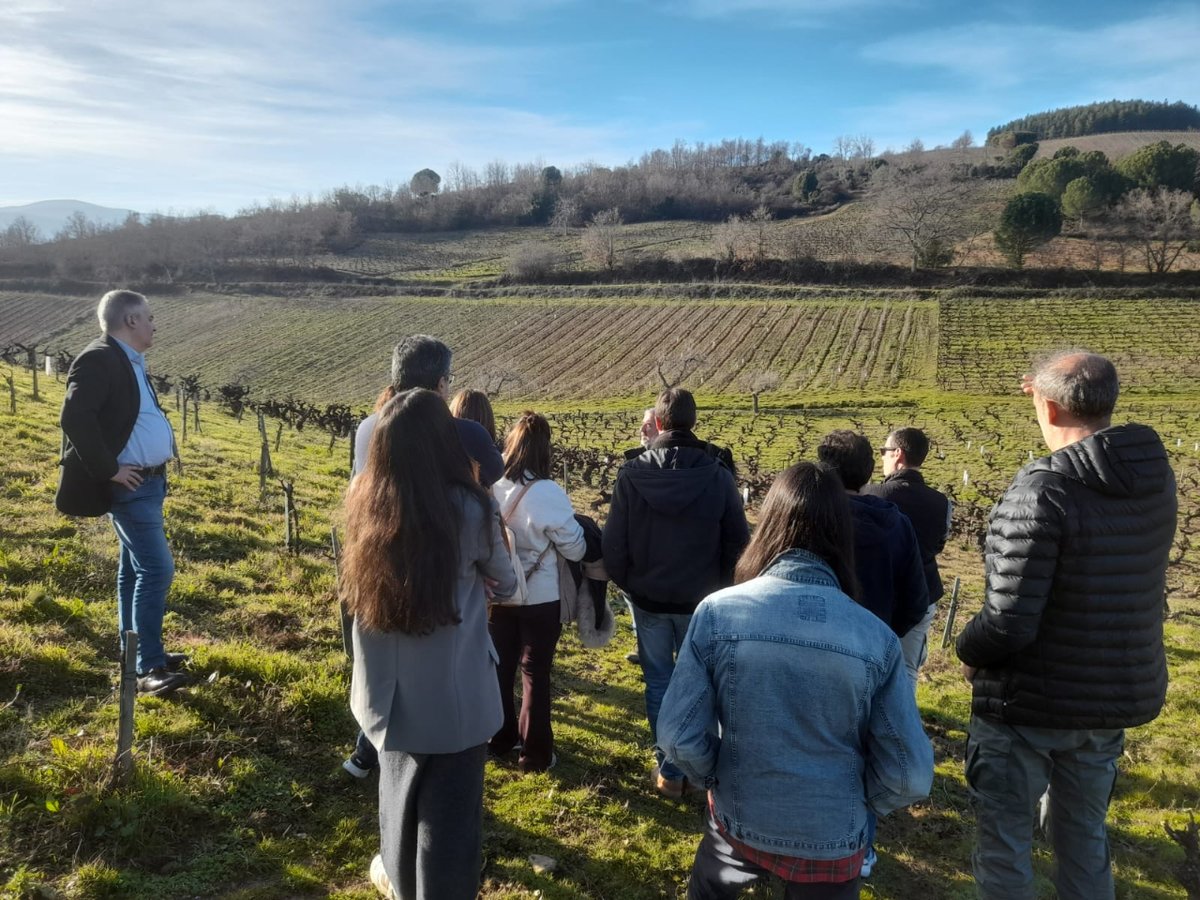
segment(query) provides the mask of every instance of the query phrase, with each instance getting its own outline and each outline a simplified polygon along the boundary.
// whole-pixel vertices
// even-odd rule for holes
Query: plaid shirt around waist
[[[799,883],[843,883],[857,878],[860,874],[866,851],[865,846],[850,856],[831,860],[814,860],[774,853],[749,846],[735,838],[726,831],[715,811],[711,791],[708,797],[709,814],[722,836],[741,857],[788,882]]]

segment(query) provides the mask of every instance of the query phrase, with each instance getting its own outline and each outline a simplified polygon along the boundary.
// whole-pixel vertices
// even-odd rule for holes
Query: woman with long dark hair
[[[766,497],[758,526],[736,569],[736,585],[706,597],[693,615],[657,724],[660,749],[696,783],[710,784],[708,826],[695,856],[687,897],[691,900],[728,899],[772,873],[785,879],[787,898],[858,898],[858,878],[866,849],[868,812],[883,815],[927,796],[932,780],[932,752],[913,699],[898,639],[880,619],[855,603],[852,523],[841,479],[823,464],[800,463],[779,474]]]
[[[551,429],[545,417],[527,410],[508,428],[503,454],[506,474],[492,487],[503,517],[512,534],[527,585],[527,595],[523,601],[492,606],[491,633],[499,655],[498,678],[503,701],[504,721],[489,745],[494,755],[502,756],[519,746],[518,764],[522,771],[543,771],[555,764],[551,718],[550,673],[557,642],[562,630],[558,554],[571,561],[581,560],[586,550],[585,538],[565,490],[551,479]],[[522,674],[523,695],[519,717],[513,704],[514,679],[519,666]]]
[[[495,671],[495,654],[488,635],[484,578],[493,579],[496,596],[512,595],[517,581],[502,542],[496,503],[478,483],[443,398],[430,390],[416,389],[400,392],[383,406],[362,473],[347,494],[347,540],[341,563],[341,591],[353,619],[354,665],[351,692],[351,709],[369,741],[379,751],[381,852],[372,863],[372,879],[384,894],[393,888],[404,898],[473,898],[477,895],[481,856],[483,778],[487,741],[504,721]]]

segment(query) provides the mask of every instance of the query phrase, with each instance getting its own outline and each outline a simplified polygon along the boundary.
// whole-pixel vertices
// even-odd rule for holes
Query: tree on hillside
[[[868,213],[862,236],[863,245],[873,253],[901,252],[906,255],[914,272],[921,267],[947,266],[952,260],[955,244],[985,230],[978,215],[978,185],[962,177],[947,164],[923,163],[909,166],[893,165],[880,169],[872,179]]]
[[[1142,147],[1117,161],[1115,169],[1128,178],[1138,187],[1150,190],[1158,188],[1196,192],[1200,187],[1200,152],[1182,143],[1173,146],[1166,140]]]
[[[441,182],[441,176],[432,169],[426,168],[419,171],[412,176],[410,187],[413,193],[419,197],[423,197],[437,193]]]
[[[517,372],[502,365],[493,365],[482,368],[476,375],[474,380],[488,397],[493,399],[499,396],[506,386],[510,388],[520,387],[525,384],[523,377]]]
[[[41,237],[40,231],[36,225],[24,216],[17,216],[0,234],[0,248],[7,249],[19,249],[41,242]]]
[[[1084,219],[1098,214],[1105,206],[1105,198],[1092,179],[1086,176],[1081,176],[1068,183],[1062,195],[1061,204],[1063,215],[1082,226]]]
[[[775,371],[759,371],[757,372],[745,372],[739,377],[738,382],[742,389],[750,395],[752,402],[752,411],[756,416],[759,412],[760,395],[777,389],[782,382],[782,377]]]
[[[1185,191],[1160,189],[1156,191],[1137,189],[1126,195],[1115,210],[1114,218],[1139,245],[1147,272],[1162,274],[1169,271],[1192,240],[1200,234],[1200,229],[1192,214],[1194,201],[1191,194]]]
[[[679,386],[708,362],[706,356],[696,351],[686,350],[679,353],[659,357],[655,361],[655,372],[663,390],[668,390]]]
[[[796,200],[806,201],[818,190],[818,179],[816,173],[811,169],[806,169],[795,176],[792,183],[791,190],[792,195]]]
[[[1022,268],[1028,253],[1060,234],[1062,227],[1062,216],[1058,201],[1046,193],[1033,192],[1018,194],[1007,203],[1001,215],[999,225],[993,234],[997,246],[1011,265],[1017,268]]]
[[[974,146],[974,139],[970,130],[966,130],[950,144],[951,148],[957,150],[963,150],[968,149]]]
[[[619,209],[611,208],[596,213],[586,227],[581,239],[583,257],[587,264],[610,271],[615,268],[617,255],[617,241],[623,221]]]

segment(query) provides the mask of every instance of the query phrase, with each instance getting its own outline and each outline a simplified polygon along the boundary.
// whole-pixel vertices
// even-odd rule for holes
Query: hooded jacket
[[[619,471],[602,540],[604,562],[611,580],[628,593],[635,604],[649,613],[690,614],[706,595],[731,583],[737,559],[749,540],[749,529],[733,476],[719,460],[698,446],[692,433],[671,431],[662,433],[650,448],[624,464]]]
[[[1158,434],[1147,426],[1132,424],[1107,428],[1024,467],[991,513],[985,545],[986,590],[984,608],[966,626],[956,642],[959,659],[978,670],[973,681],[973,712],[1011,724],[1066,729],[1111,729],[1141,725],[1157,717],[1165,699],[1167,676],[1162,624],[1166,566],[1176,527],[1177,502],[1175,477]]]
[[[902,637],[925,616],[930,602],[929,593],[916,536],[912,524],[895,504],[875,497],[859,494],[849,494],[854,532],[855,568],[860,584],[859,602],[891,627],[896,635]]]

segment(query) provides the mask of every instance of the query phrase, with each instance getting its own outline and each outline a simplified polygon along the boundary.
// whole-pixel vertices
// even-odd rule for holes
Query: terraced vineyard
[[[1142,394],[1195,394],[1200,388],[1200,301],[1179,299],[1122,300],[1092,300],[1043,298],[1016,300],[977,299],[945,300],[940,303],[938,353],[938,387],[971,393],[1009,394],[1016,384],[1015,360],[1027,360],[1044,349],[1080,346],[1111,356],[1120,371],[1124,391]]]
[[[45,293],[0,291],[0,344],[23,343],[54,344],[59,334],[83,322],[95,332],[95,310],[98,297],[67,297]]]
[[[772,371],[781,377],[780,395],[877,393],[933,385],[936,305],[926,301],[896,300],[778,302],[595,300],[463,300],[412,298],[289,299],[195,294],[154,299],[160,330],[153,363],[160,372],[198,373],[206,384],[216,385],[240,379],[265,395],[295,394],[306,399],[363,403],[375,395],[386,376],[392,345],[402,335],[423,332],[438,335],[456,349],[455,370],[458,385],[478,384],[488,370],[504,370],[518,376],[505,391],[506,398],[642,397],[653,392],[655,360],[697,353],[705,358],[691,382],[704,394],[739,393],[738,380],[743,373]],[[91,322],[84,322],[56,339],[54,349],[82,347],[95,333]],[[0,344],[7,339],[0,319]]]

